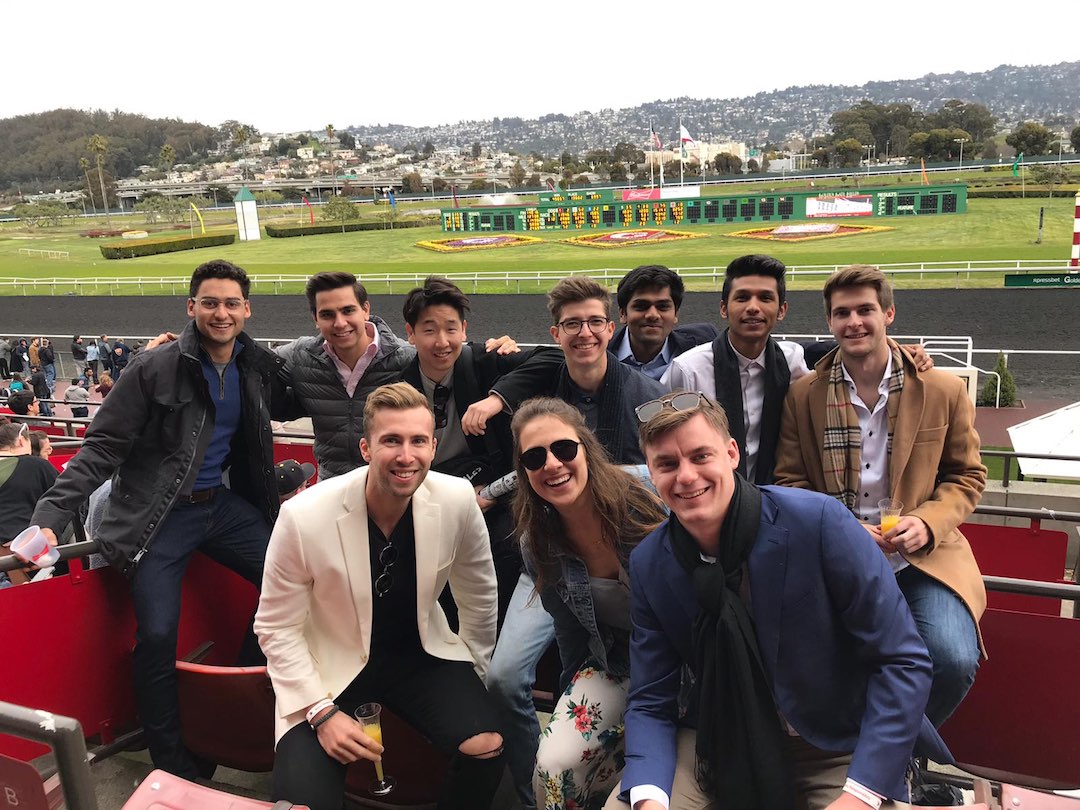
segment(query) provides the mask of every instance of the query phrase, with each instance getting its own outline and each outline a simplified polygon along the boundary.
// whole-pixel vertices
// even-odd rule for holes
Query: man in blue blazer
[[[740,457],[722,409],[702,393],[677,393],[641,406],[641,439],[652,478],[673,516],[633,551],[630,574],[632,593],[631,685],[626,713],[626,762],[620,796],[637,810],[723,807],[727,810],[772,810],[776,808],[876,808],[889,799],[907,800],[906,769],[915,749],[943,763],[952,758],[923,712],[931,684],[931,661],[887,563],[856,520],[838,502],[812,492],[754,486],[735,474]],[[607,808],[626,808],[614,794]]]

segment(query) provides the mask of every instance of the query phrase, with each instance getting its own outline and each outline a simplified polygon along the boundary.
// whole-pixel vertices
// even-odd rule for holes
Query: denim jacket
[[[608,674],[620,678],[629,675],[629,631],[601,624],[596,620],[592,599],[592,590],[585,562],[575,554],[563,554],[558,558],[559,571],[552,583],[538,593],[545,609],[553,618],[562,667],[559,690],[565,690],[573,676],[587,660],[592,659]],[[624,577],[629,570],[629,554],[643,537],[620,537],[616,551]],[[536,581],[536,564],[528,552],[528,543],[522,542],[523,554],[526,571]],[[652,490],[652,484],[645,466],[623,467],[638,476]]]

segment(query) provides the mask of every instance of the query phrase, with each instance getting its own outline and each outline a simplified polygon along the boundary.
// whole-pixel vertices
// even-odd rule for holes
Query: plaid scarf
[[[850,510],[854,511],[861,475],[861,454],[862,436],[858,416],[852,404],[848,384],[844,378],[842,362],[838,351],[830,369],[826,402],[826,421],[822,457],[827,494],[841,501]],[[888,425],[887,454],[891,457],[892,443],[905,374],[902,352],[894,341],[887,339],[892,358],[891,372],[888,389],[887,418]]]

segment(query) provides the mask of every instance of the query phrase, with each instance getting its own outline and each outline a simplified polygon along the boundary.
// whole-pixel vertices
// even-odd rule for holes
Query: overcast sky
[[[1047,0],[1024,7],[916,0],[900,3],[764,3],[520,2],[281,2],[102,0],[96,2],[22,0],[2,3],[4,83],[0,86],[0,118],[64,107],[115,110],[215,124],[234,118],[268,132],[366,124],[440,124],[472,119],[618,108],[679,96],[729,98],[805,84],[852,84],[959,71],[978,72],[1003,64],[1049,64],[1080,59],[1080,1]]]

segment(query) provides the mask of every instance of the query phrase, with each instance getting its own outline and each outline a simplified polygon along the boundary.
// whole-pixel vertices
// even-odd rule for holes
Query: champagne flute
[[[380,714],[382,706],[378,703],[366,703],[359,706],[353,714],[361,725],[364,732],[378,744],[383,745]],[[377,780],[371,785],[370,792],[375,796],[384,796],[388,794],[394,789],[396,782],[394,777],[384,775],[382,762],[377,760],[374,764]]]

